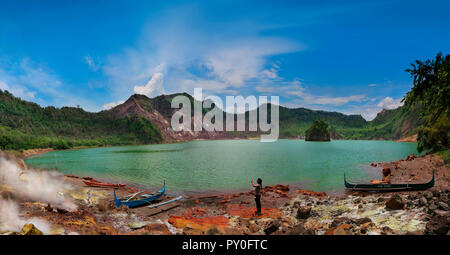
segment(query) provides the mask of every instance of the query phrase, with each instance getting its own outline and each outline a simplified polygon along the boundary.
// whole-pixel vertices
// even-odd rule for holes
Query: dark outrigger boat
[[[359,191],[397,191],[420,190],[425,190],[434,186],[435,179],[434,172],[433,170],[433,175],[432,180],[426,183],[414,184],[406,183],[408,184],[359,184],[347,182],[346,177],[344,172],[344,183],[346,188],[349,189]]]
[[[116,206],[119,207],[122,205],[125,205],[131,208],[146,205],[150,205],[152,201],[154,201],[158,199],[164,195],[165,191],[165,181],[163,185],[163,186],[158,192],[150,194],[144,193],[144,191],[141,191],[131,195],[125,197],[117,198],[116,194],[116,190],[114,188],[114,198]]]

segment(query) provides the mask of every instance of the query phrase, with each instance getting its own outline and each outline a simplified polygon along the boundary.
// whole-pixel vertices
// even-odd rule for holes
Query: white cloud
[[[286,92],[289,95],[293,95],[303,99],[303,103],[307,105],[326,105],[341,106],[351,102],[361,102],[369,100],[365,95],[355,95],[335,97],[327,96],[320,96],[311,94],[305,92],[305,88],[297,85],[286,87],[281,90],[288,88],[290,90]]]
[[[112,102],[104,104],[103,107],[104,110],[108,110],[115,107],[116,106],[124,103],[124,101],[120,101],[116,102]]]
[[[373,83],[372,84],[368,84],[369,87],[374,87],[378,85],[374,83]]]
[[[380,101],[377,105],[379,108],[386,109],[394,109],[399,107],[403,105],[404,104],[400,101],[402,100],[401,98],[397,99],[394,99],[390,97],[385,97],[384,99]]]
[[[147,83],[145,86],[135,86],[134,88],[134,92],[138,94],[147,95],[145,96],[152,97],[157,96],[165,93],[164,90],[163,83],[164,79],[163,78],[163,74],[157,71]]]
[[[110,88],[113,96],[119,98],[126,94],[138,91],[143,94],[148,94],[149,90],[144,84],[151,80],[156,73],[161,73],[164,78],[164,91],[171,93],[183,91],[187,92],[193,90],[194,87],[201,87],[207,90],[217,89],[216,93],[231,91],[250,86],[266,84],[280,79],[278,75],[279,65],[272,57],[281,54],[299,51],[305,48],[301,43],[290,39],[261,35],[260,27],[252,30],[238,31],[241,24],[234,24],[224,23],[212,24],[208,21],[201,20],[195,10],[189,9],[190,8],[167,13],[164,19],[149,24],[148,29],[144,29],[142,36],[137,44],[116,54],[109,55],[101,69],[109,79]],[[214,26],[214,31],[207,30]]]
[[[94,71],[98,71],[99,69],[99,67],[95,60],[89,55],[87,55],[86,57],[85,55],[85,60],[88,65],[90,70]]]
[[[33,101],[43,106],[47,106],[50,105],[58,107],[65,106],[74,106],[81,105],[85,109],[93,111],[97,110],[100,108],[98,104],[78,94],[78,91],[70,87],[67,83],[63,83],[58,75],[52,70],[27,58],[16,61],[7,61],[4,59],[0,59],[0,87],[9,91],[14,95],[28,101]]]
[[[377,115],[380,112],[384,109],[389,110],[395,109],[403,105],[402,101],[401,103],[401,98],[397,99],[394,99],[390,97],[385,97],[376,104],[377,103],[371,103],[355,106],[353,106],[349,109],[343,111],[344,113],[351,114],[361,114],[364,119],[369,120],[369,121],[374,119]],[[375,99],[371,99],[368,101],[373,102],[374,100]]]
[[[15,96],[25,100],[31,100],[35,99],[36,92],[28,90],[27,88],[19,85],[14,85],[16,86],[10,87],[9,85],[2,81],[0,81],[0,89],[5,91],[6,90],[13,94]]]

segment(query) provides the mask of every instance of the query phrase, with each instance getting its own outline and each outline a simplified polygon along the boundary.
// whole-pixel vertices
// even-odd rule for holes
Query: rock
[[[206,234],[209,235],[216,235],[220,234],[220,231],[215,227],[213,227],[209,229]]]
[[[440,194],[443,192],[440,190],[434,190],[433,192],[433,196],[436,197],[440,197]]]
[[[419,230],[418,230],[411,232],[409,231],[404,234],[406,235],[422,235],[423,233]]]
[[[310,217],[311,213],[311,207],[301,207],[297,209],[297,219],[306,219]]]
[[[419,204],[422,206],[426,206],[427,204],[427,198],[426,200],[425,196],[423,196],[419,198]]]
[[[148,234],[159,235],[168,235],[172,234],[167,226],[167,225],[159,223],[152,223],[145,225],[145,230]]]
[[[447,203],[442,202],[438,202],[438,204],[439,208],[445,211],[448,211],[449,209],[449,207]]]
[[[97,209],[101,212],[106,212],[115,209],[116,207],[113,201],[104,199],[103,199],[99,201],[97,205]]]
[[[449,198],[448,200],[448,194],[442,193],[441,193],[439,197],[439,200],[443,202],[448,202]]]
[[[260,226],[259,226],[254,222],[250,222],[249,226],[248,227],[249,231],[253,233],[255,233],[259,231],[260,230]]]
[[[447,216],[434,215],[426,225],[425,232],[423,233],[428,234],[432,234],[445,235],[450,229],[449,217]]]
[[[351,234],[350,229],[350,225],[348,224],[341,224],[343,225],[339,225],[333,232],[334,235],[349,235]]]
[[[428,200],[433,198],[433,193],[429,191],[425,191],[424,194],[425,198]]]
[[[441,216],[448,216],[449,214],[449,212],[447,211],[438,210],[434,210],[433,213],[438,215]]]
[[[430,203],[428,207],[430,211],[434,211],[434,210],[438,209],[438,205],[435,203]]]
[[[398,210],[403,209],[405,205],[405,201],[404,200],[401,196],[397,195],[393,195],[388,201],[386,201],[385,205],[387,209],[394,210]]]
[[[387,200],[383,197],[379,197],[377,200],[378,203],[381,203],[386,201]]]
[[[297,224],[288,232],[286,233],[289,235],[313,235],[315,234],[314,230],[308,229],[305,228],[303,224]]]
[[[43,235],[42,231],[41,231],[32,224],[31,223],[29,224],[25,224],[22,229],[21,234],[24,235]]]
[[[382,230],[381,234],[386,235],[390,235],[395,234],[394,230],[393,230],[389,227],[388,226],[384,226],[382,229]]]
[[[349,218],[345,217],[338,217],[334,219],[330,226],[330,228],[335,228],[340,225],[349,221]]]
[[[368,223],[372,223],[372,220],[370,218],[366,217],[365,218],[355,219],[352,221],[356,223],[354,224],[360,225]]]
[[[371,222],[366,222],[360,226],[361,231],[362,230],[365,229],[366,230],[371,226],[374,224],[370,221]]]
[[[185,227],[183,230],[183,234],[186,235],[202,235],[203,233],[202,231],[188,227]]]
[[[264,229],[265,234],[268,235],[269,235],[273,233],[279,229],[280,225],[281,225],[279,221],[272,221],[269,226]]]

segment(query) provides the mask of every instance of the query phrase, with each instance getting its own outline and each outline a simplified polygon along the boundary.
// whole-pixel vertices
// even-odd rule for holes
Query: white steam
[[[0,185],[6,185],[11,187],[14,191],[14,195],[35,201],[50,203],[53,206],[71,211],[76,210],[76,205],[71,201],[63,197],[59,192],[72,189],[72,187],[59,178],[61,174],[56,172],[38,171],[32,170],[32,169],[24,171],[15,161],[2,158],[0,158]]]
[[[49,234],[50,230],[48,223],[43,220],[37,218],[33,218],[25,220],[20,217],[18,208],[15,202],[10,200],[6,200],[0,199],[0,232],[11,231],[20,232],[22,228],[25,224],[31,223],[45,234]]]

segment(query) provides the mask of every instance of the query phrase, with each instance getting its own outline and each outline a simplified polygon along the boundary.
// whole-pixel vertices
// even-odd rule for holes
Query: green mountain
[[[337,128],[337,132],[343,137],[347,139],[360,139],[393,140],[411,136],[417,133],[417,129],[423,122],[422,118],[420,118],[420,112],[421,106],[417,105],[411,108],[403,106],[392,110],[383,110],[377,114],[376,118],[371,121],[368,121],[362,128]]]
[[[189,131],[173,132],[170,127],[171,117],[176,110],[171,108],[171,100],[178,95],[184,95],[189,97],[193,110],[194,98],[186,93],[159,96],[151,99],[143,95],[133,95],[124,103],[109,110],[96,113],[87,112],[80,108],[68,107],[56,108],[51,106],[43,108],[36,104],[22,100],[5,91],[0,91],[0,149],[7,150],[17,150],[35,148],[48,148],[63,149],[81,146],[93,146],[139,144],[186,141],[196,139],[224,139],[236,137],[244,138],[251,136],[257,136],[259,132],[213,132],[201,131],[193,132]],[[393,110],[384,110],[372,121],[367,121],[359,115],[347,115],[336,112],[316,111],[303,108],[292,109],[280,106],[279,110],[280,122],[280,138],[304,136],[306,131],[315,120],[324,120],[330,125],[330,129],[333,139],[395,139],[412,134],[418,125],[417,111],[408,110],[403,107]],[[205,114],[210,109],[202,109]],[[245,116],[248,120],[248,111]]]
[[[109,145],[159,143],[163,141],[162,135],[158,127],[148,119],[142,116],[137,115],[118,118],[110,111],[104,111],[97,113],[91,113],[79,108],[69,107],[62,107],[61,110],[51,106],[43,108],[36,104],[28,102],[15,97],[8,92],[0,90],[0,149],[15,150],[35,148],[47,148],[64,149],[77,146],[96,146]]]

